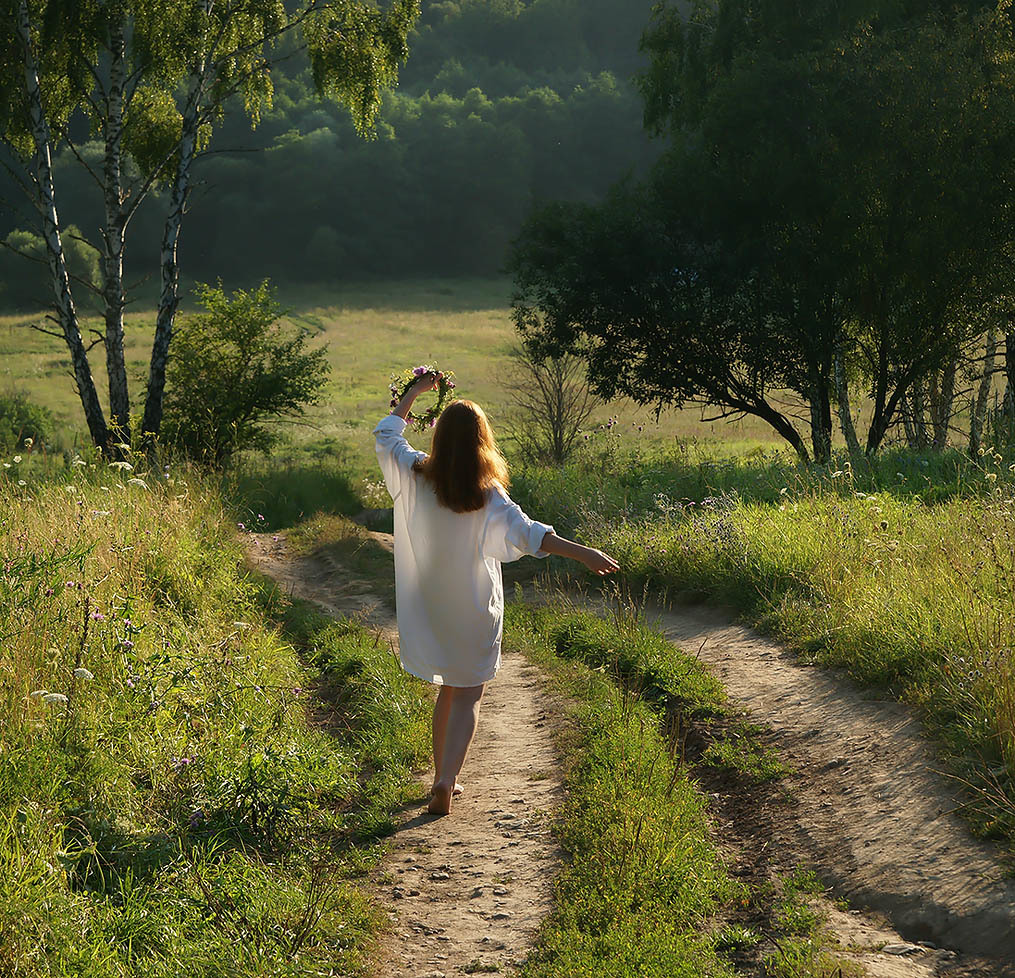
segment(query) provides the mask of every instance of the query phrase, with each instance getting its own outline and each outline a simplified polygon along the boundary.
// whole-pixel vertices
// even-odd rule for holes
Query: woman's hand
[[[593,548],[584,548],[586,552],[580,559],[583,564],[591,571],[600,576],[606,576],[619,570],[619,564],[613,558],[601,551]]]

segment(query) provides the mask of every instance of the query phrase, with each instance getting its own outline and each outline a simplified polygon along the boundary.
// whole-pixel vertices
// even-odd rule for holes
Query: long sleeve
[[[396,415],[388,415],[381,420],[374,429],[376,451],[386,486],[392,499],[396,499],[402,491],[407,479],[411,477],[412,466],[417,458],[426,458],[425,453],[414,450],[406,440],[403,433],[407,422]]]
[[[502,562],[510,562],[526,555],[545,557],[549,555],[540,549],[543,538],[547,532],[555,532],[551,525],[531,520],[513,500],[500,488],[492,490],[488,504],[489,512],[482,544],[483,557],[493,557]]]

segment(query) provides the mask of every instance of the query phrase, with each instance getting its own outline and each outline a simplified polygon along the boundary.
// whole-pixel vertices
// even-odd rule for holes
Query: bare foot
[[[456,780],[455,786],[451,795],[456,798],[462,794],[464,790],[463,786],[458,782]],[[434,791],[434,787],[432,786],[430,790],[430,795],[432,798]]]
[[[431,798],[427,809],[429,813],[437,815],[446,815],[450,814],[453,791],[449,786],[438,783],[434,787],[431,794]]]

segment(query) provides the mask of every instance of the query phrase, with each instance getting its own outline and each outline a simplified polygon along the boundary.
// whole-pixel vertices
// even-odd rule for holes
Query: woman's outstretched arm
[[[601,576],[605,576],[618,570],[620,565],[611,557],[599,550],[582,545],[559,536],[552,532],[548,532],[544,535],[540,549],[545,552],[573,559],[584,564],[588,569]]]

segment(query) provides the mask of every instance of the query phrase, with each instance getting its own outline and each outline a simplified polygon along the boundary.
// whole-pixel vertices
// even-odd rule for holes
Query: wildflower
[[[43,697],[47,694],[47,690],[34,690],[29,695],[36,698]]]
[[[109,467],[121,470],[132,471],[133,467],[129,462],[125,461],[114,461],[116,462],[109,463]]]
[[[30,451],[34,444],[34,440],[31,436],[24,439],[24,448]]]
[[[281,538],[277,535],[273,535],[272,540],[276,542]]]
[[[121,648],[128,651],[134,648],[134,642],[129,639],[124,639],[119,642]]]
[[[413,375],[416,377],[420,377],[422,376],[427,372],[423,366],[418,366],[412,369]]]
[[[52,704],[63,704],[68,702],[68,697],[64,694],[52,692],[47,692],[43,694],[43,701]]]
[[[65,587],[69,589],[72,588],[76,587],[76,583],[72,580],[69,580],[65,582]]]
[[[198,808],[192,813],[189,819],[189,824],[192,829],[196,829],[205,821],[206,817],[202,809]]]
[[[79,667],[73,670],[74,677],[90,680],[94,679],[93,673],[85,667]]]
[[[44,594],[47,598],[52,596],[54,592],[52,587],[50,587],[45,590]]]
[[[15,463],[19,463],[23,460],[21,455],[15,455],[13,458],[13,462]]]
[[[79,457],[75,457],[71,464],[78,466],[83,466],[88,464],[84,460]]]
[[[174,770],[179,771],[193,763],[193,758],[187,757],[177,757],[170,760],[170,765]]]
[[[126,681],[126,685],[131,689],[135,688],[135,683],[134,683],[132,678],[128,678]]]
[[[237,526],[241,531],[245,531],[246,529],[245,525],[243,522],[239,522],[238,521]]]
[[[21,487],[25,487],[27,484],[25,480],[18,480],[18,485]]]
[[[292,691],[294,695],[299,696],[302,692],[303,691],[301,687],[293,687]]]
[[[93,620],[97,621],[101,621],[105,620],[105,615],[101,612],[96,610],[91,612],[90,617]]]
[[[993,472],[987,472],[985,478],[990,482],[994,482],[997,478],[997,474]]]
[[[127,485],[137,485],[145,489],[148,489],[147,483],[143,479],[135,477],[128,479]]]
[[[836,470],[831,473],[831,478],[838,478],[844,476],[844,471],[840,469],[841,470]]]
[[[264,521],[265,519],[264,515],[258,512],[257,516],[257,520],[260,521]]]
[[[782,487],[780,490],[780,495],[784,496],[788,494],[788,487]]]
[[[11,468],[11,463],[5,462],[4,461],[3,466],[6,470]]]

